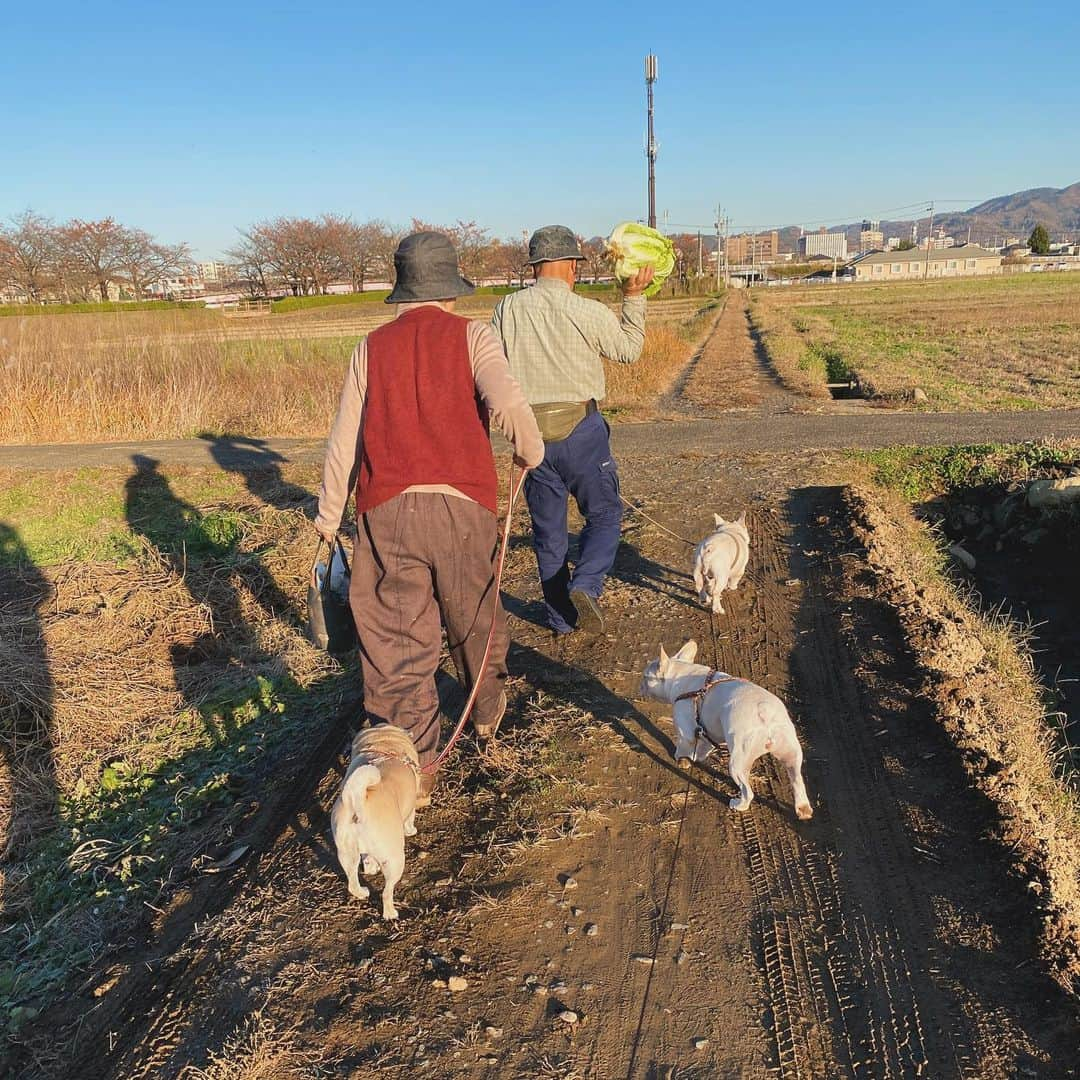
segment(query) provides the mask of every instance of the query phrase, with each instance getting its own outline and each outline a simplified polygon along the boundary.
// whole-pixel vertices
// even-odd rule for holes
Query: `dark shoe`
[[[484,743],[495,736],[507,708],[507,697],[505,691],[500,694],[495,711],[493,720],[483,723],[474,723],[474,728],[477,739]]]
[[[576,628],[592,634],[602,633],[604,629],[604,620],[602,611],[596,599],[581,590],[574,590],[570,593],[570,597],[578,616]]]
[[[416,809],[423,809],[430,805],[431,797],[436,781],[436,775],[432,773],[421,773],[419,779],[417,795],[415,806]]]

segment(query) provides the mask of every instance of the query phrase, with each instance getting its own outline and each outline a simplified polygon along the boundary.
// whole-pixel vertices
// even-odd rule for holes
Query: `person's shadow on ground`
[[[177,687],[193,707],[199,708],[209,699],[224,697],[255,679],[251,667],[266,675],[268,665],[284,670],[281,659],[276,660],[262,645],[252,620],[253,608],[244,598],[249,597],[272,618],[298,623],[300,616],[291,600],[281,591],[257,553],[242,552],[243,525],[233,511],[203,511],[178,496],[154,459],[137,453],[132,459],[135,469],[125,483],[125,514],[131,530],[144,538],[180,577],[194,602],[208,610],[212,627],[192,641],[174,643],[171,652]]]
[[[284,479],[281,466],[288,460],[266,444],[265,440],[241,436],[224,435],[219,436],[203,436],[210,444],[211,455],[221,469],[242,476],[249,492],[266,504],[280,510],[300,510],[308,517],[314,519],[317,500],[311,491]]]
[[[32,561],[16,529],[0,521],[0,746],[5,774],[0,780],[0,811],[6,819],[4,836],[0,837],[0,871],[5,883],[2,923],[5,927],[17,916],[18,861],[25,856],[30,845],[58,823],[59,806],[55,756],[54,687],[40,613],[55,595],[51,584]]]

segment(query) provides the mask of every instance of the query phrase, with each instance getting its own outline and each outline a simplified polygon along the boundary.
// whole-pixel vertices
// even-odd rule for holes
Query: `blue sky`
[[[943,209],[959,209],[988,197],[1034,186],[1064,186],[1080,179],[1080,85],[1073,55],[1080,33],[1080,5],[1064,0],[1019,7],[982,3],[878,5],[817,2],[731,5],[560,3],[489,5],[324,3],[307,9],[284,3],[59,3],[5,11],[0,76],[0,219],[29,207],[58,218],[112,216],[212,258],[234,241],[236,228],[269,216],[335,211],[406,224],[413,215],[435,222],[474,218],[502,236],[561,220],[588,236],[645,213],[643,55],[657,52],[658,210],[673,226],[708,226],[720,201],[736,226],[836,223],[934,198]]]

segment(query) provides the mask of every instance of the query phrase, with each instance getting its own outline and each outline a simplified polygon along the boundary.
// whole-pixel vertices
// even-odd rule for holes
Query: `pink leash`
[[[421,768],[422,773],[434,773],[446,759],[461,735],[473,709],[488,663],[493,642],[500,602],[500,589],[510,535],[514,505],[525,481],[527,470],[523,470],[515,479],[515,466],[511,462],[508,487],[508,505],[494,578],[494,607],[481,666],[456,727],[445,747],[434,760]]]

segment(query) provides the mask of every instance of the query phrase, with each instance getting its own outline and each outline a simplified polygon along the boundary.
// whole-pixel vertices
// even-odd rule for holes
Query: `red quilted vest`
[[[357,483],[357,513],[361,515],[415,485],[450,485],[496,514],[497,479],[489,435],[487,410],[476,393],[467,341],[468,320],[431,305],[409,310],[367,337],[367,385],[363,418],[361,455]]]

